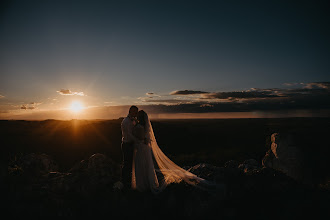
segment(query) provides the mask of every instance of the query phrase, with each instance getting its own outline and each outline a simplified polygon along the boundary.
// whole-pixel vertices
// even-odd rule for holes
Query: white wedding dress
[[[137,125],[133,131],[134,135],[141,141],[135,143],[135,150],[133,159],[132,176],[132,188],[141,191],[146,191],[150,190],[154,193],[156,193],[161,190],[159,190],[159,184],[154,165],[151,148],[150,144],[144,144],[145,130],[142,125]]]
[[[201,187],[209,186],[213,187],[215,184],[203,179],[199,177],[194,174],[187,171],[177,165],[172,161],[162,152],[157,143],[155,137],[150,121],[147,115],[145,114],[145,118],[146,126],[138,125],[135,127],[133,133],[140,141],[135,144],[135,152],[133,161],[132,178],[132,188],[141,191],[146,191],[150,190],[156,194],[164,190],[168,184],[174,183],[178,183],[184,181],[189,184]],[[160,172],[161,176],[164,176],[159,181],[157,177],[156,172]],[[154,160],[157,166],[157,170],[155,167]]]

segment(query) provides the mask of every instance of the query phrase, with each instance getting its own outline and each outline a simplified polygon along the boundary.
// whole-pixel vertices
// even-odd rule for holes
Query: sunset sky
[[[134,104],[155,116],[169,117],[174,113],[179,117],[272,117],[276,111],[277,116],[330,116],[330,9],[328,1],[142,1],[84,1],[60,0],[20,1],[10,0],[1,2],[0,16],[0,119],[25,119],[116,118],[127,114],[127,106]]]

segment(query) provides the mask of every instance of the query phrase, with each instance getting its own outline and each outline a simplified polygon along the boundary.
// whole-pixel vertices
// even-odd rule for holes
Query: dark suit
[[[122,181],[124,185],[125,188],[129,188],[131,187],[132,175],[133,155],[134,153],[134,144],[133,142],[131,143],[122,142],[121,146],[123,158],[122,171]]]
[[[122,133],[122,142],[121,146],[123,158],[122,169],[122,181],[124,185],[124,187],[131,188],[132,172],[133,157],[134,151],[134,141],[136,141],[136,139],[133,134],[134,122],[133,124],[134,119],[129,116],[128,116],[122,121],[121,125]]]

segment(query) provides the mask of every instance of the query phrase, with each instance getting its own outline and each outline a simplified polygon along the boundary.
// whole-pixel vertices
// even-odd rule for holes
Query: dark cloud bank
[[[180,104],[168,105],[152,105],[147,107],[154,112],[161,113],[196,113],[219,112],[247,112],[251,111],[302,110],[330,110],[330,82],[315,82],[313,83],[299,83],[299,87],[295,87],[298,84],[286,84],[286,86],[290,86],[296,88],[276,88],[264,89],[254,88],[244,91],[218,92],[197,91],[189,90],[180,90],[169,93],[173,96],[179,96],[198,95],[193,98],[195,99],[185,100],[172,99],[160,100],[161,99],[153,100],[152,99],[145,101],[149,103],[153,102],[158,103],[166,102],[171,103],[178,103]]]
[[[245,115],[255,117],[330,117],[330,83],[326,82],[312,83],[294,85],[290,85],[290,88],[278,89],[280,88],[262,89],[254,88],[244,91],[220,92],[195,91],[191,90],[180,90],[172,92],[168,95],[156,95],[157,99],[151,98],[153,93],[147,93],[146,99],[141,99],[145,104],[136,105],[140,108],[144,110],[151,115],[152,118],[162,118],[171,117],[176,114],[180,116],[184,116],[188,115],[193,117],[192,114],[198,115],[198,117],[204,117],[206,113],[218,117],[223,117],[228,113],[241,113],[238,117]],[[94,113],[90,115],[98,115],[98,118],[116,118],[126,116],[130,105],[125,106],[107,106],[91,108],[89,111]],[[229,117],[233,116],[229,114]]]

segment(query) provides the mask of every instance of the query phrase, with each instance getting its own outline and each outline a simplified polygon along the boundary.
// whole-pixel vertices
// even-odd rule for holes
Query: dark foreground
[[[59,217],[80,218],[103,217],[107,218],[131,216],[146,217],[176,217],[234,219],[250,217],[269,219],[285,218],[290,219],[310,217],[314,219],[330,217],[328,208],[330,204],[329,177],[329,157],[330,149],[328,137],[330,129],[330,118],[298,119],[242,119],[210,120],[161,120],[152,122],[158,143],[162,149],[172,160],[204,178],[227,185],[226,196],[219,192],[207,192],[183,183],[170,185],[165,191],[158,195],[133,191],[115,191],[112,184],[119,180],[121,155],[120,148],[120,120],[98,121],[84,121],[80,120],[64,121],[49,120],[43,121],[0,121],[1,153],[1,175],[4,183],[1,187],[3,191],[5,208],[13,218],[24,217]],[[304,155],[303,180],[296,180],[276,170],[262,166],[261,162],[265,154],[270,148],[270,135],[275,132],[294,132],[296,142]]]

